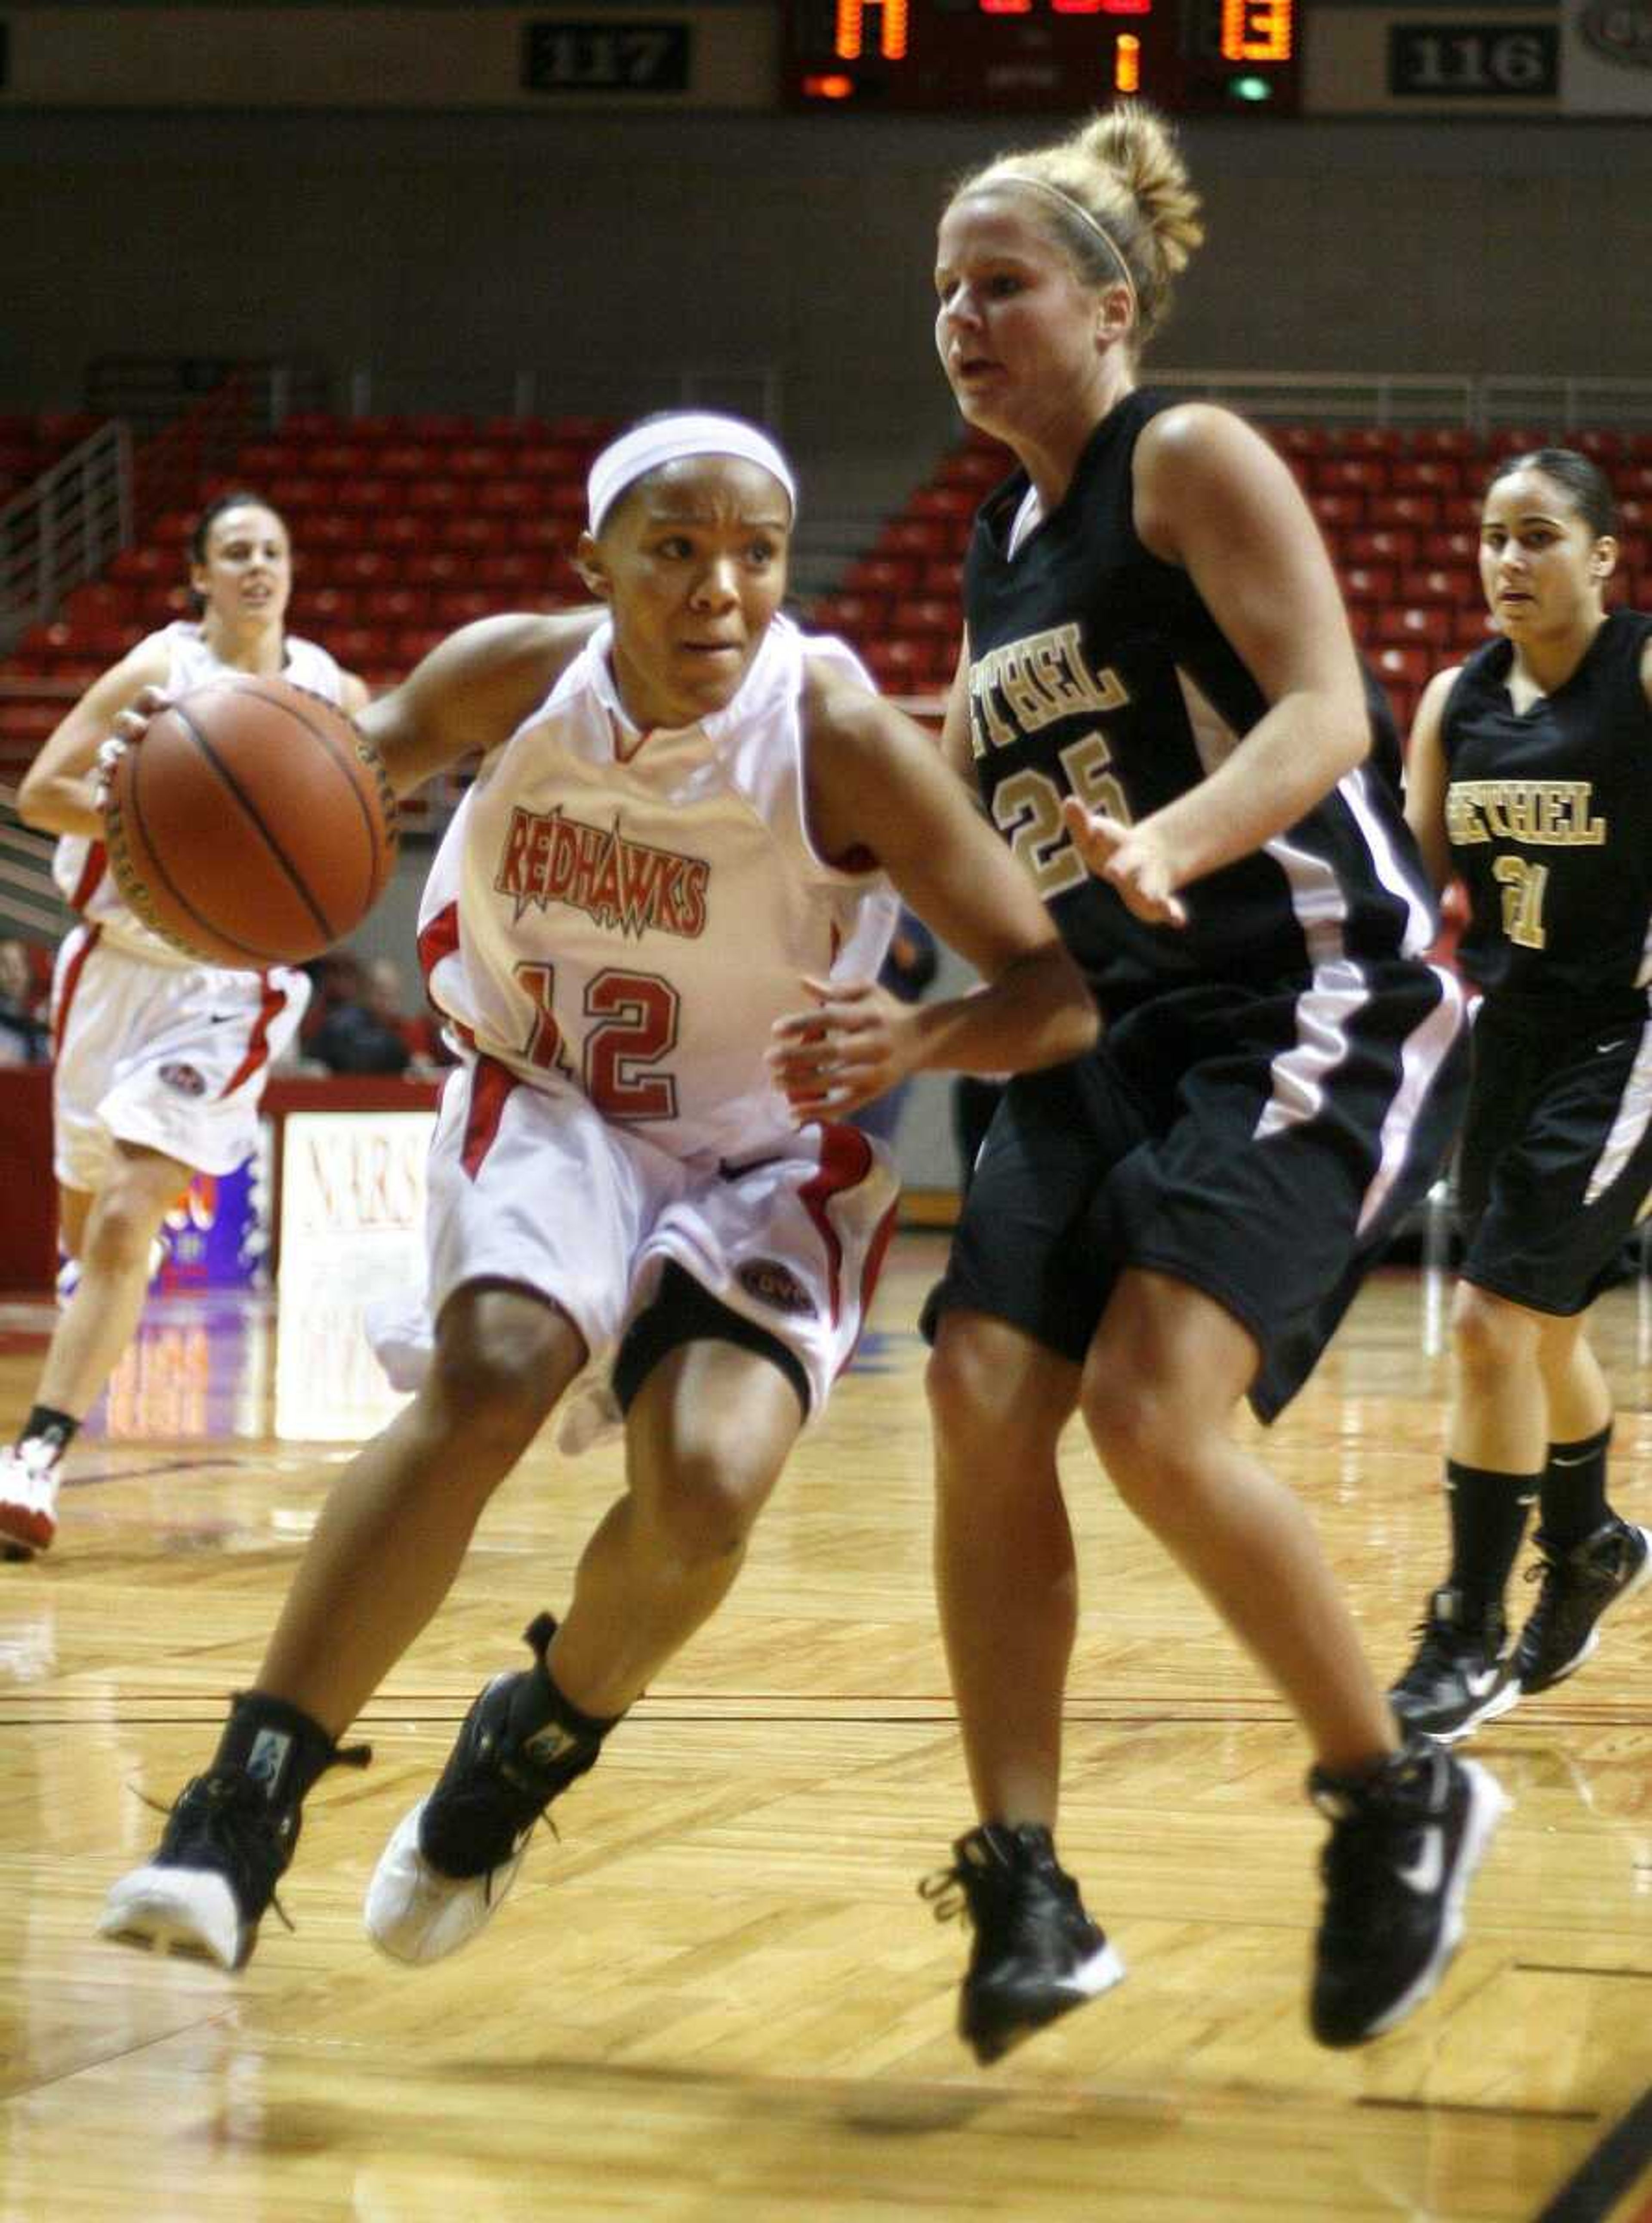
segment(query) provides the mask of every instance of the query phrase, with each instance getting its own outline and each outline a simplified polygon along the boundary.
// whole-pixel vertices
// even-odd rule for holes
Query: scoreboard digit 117
[[[1298,111],[1300,0],[787,0],[782,96],[794,109],[944,113],[1059,110],[1074,116],[1135,92],[1169,112],[1294,115]]]

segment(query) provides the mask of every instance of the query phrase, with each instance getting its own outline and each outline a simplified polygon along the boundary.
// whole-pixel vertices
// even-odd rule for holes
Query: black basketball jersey
[[[1471,656],[1450,691],[1441,718],[1442,748],[1448,772],[1447,827],[1454,863],[1467,892],[1471,916],[1458,951],[1464,971],[1488,993],[1567,1002],[1631,995],[1652,973],[1652,721],[1640,673],[1652,615],[1622,610],[1606,617],[1575,671],[1557,690],[1517,714],[1508,689],[1513,645],[1499,638]]]
[[[989,813],[1032,877],[1108,1013],[1115,1014],[1166,988],[1204,979],[1276,981],[1336,959],[1380,959],[1426,949],[1435,932],[1433,905],[1399,806],[1398,745],[1385,696],[1367,672],[1372,755],[1299,822],[1257,852],[1183,888],[1186,928],[1153,927],[1134,917],[1113,890],[1090,873],[1060,824],[1059,801],[1069,794],[1128,822],[1143,818],[1202,781],[1266,713],[1266,697],[1182,570],[1152,555],[1134,530],[1133,456],[1141,429],[1174,398],[1139,389],[1119,404],[1094,431],[1061,502],[1012,556],[1011,534],[1030,482],[1021,470],[988,497],[977,517],[965,567],[971,736],[978,780]]]

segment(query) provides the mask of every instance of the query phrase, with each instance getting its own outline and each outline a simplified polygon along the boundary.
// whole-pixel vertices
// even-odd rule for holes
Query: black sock
[[[1445,1475],[1453,1541],[1448,1586],[1460,1591],[1468,1609],[1501,1609],[1506,1587],[1521,1546],[1529,1511],[1537,1494],[1538,1477],[1477,1469],[1448,1458]]]
[[[1611,1422],[1592,1437],[1572,1443],[1550,1445],[1540,1489],[1542,1540],[1560,1549],[1569,1549],[1603,1526],[1611,1516],[1606,1496],[1606,1463],[1612,1427]]]
[[[75,1418],[54,1408],[37,1405],[33,1407],[17,1438],[17,1442],[39,1441],[49,1443],[53,1446],[55,1458],[61,1458],[70,1445],[81,1424]]]
[[[304,1711],[279,1698],[256,1691],[235,1694],[213,1766],[234,1768],[257,1782],[269,1804],[283,1818],[296,1816],[303,1800],[320,1776],[338,1760],[364,1766],[367,1749],[358,1747],[342,1754],[326,1731]]]
[[[594,1761],[605,1737],[622,1716],[603,1718],[588,1715],[573,1704],[556,1683],[545,1658],[556,1625],[550,1615],[541,1615],[524,1630],[524,1639],[536,1653],[536,1669],[526,1675],[512,1693],[506,1722],[512,1750],[525,1749],[540,1766],[565,1760],[581,1761],[579,1773]]]

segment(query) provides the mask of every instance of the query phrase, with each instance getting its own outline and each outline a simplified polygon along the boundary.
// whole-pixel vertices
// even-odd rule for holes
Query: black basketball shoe
[[[1508,1802],[1495,1778],[1476,1763],[1459,1760],[1431,1738],[1415,1737],[1374,1776],[1351,1780],[1316,1767],[1308,1779],[1309,1795],[1333,1825],[1321,1859],[1326,1896],[1316,1944],[1310,2004],[1310,2025],[1318,2042],[1333,2048],[1355,2045],[1391,2029],[1435,1991],[1460,1941],[1467,1888]]]
[[[110,1887],[98,1925],[99,1934],[123,1943],[211,1960],[228,1969],[239,1969],[251,1955],[261,1918],[274,1900],[276,1885],[290,1862],[299,1831],[298,1809],[273,1809],[262,1786],[239,1767],[216,1767],[190,1781],[172,1808],[160,1843],[148,1862],[129,1873]]]
[[[1423,1732],[1449,1742],[1466,1735],[1482,1722],[1507,1712],[1519,1700],[1521,1687],[1506,1672],[1507,1628],[1500,1609],[1471,1609],[1460,1590],[1447,1587],[1431,1593],[1427,1615],[1415,1632],[1420,1641],[1412,1659],[1387,1695],[1403,1730]]]
[[[438,1783],[402,1817],[385,1848],[369,1884],[363,1913],[371,1941],[389,1957],[419,1966],[450,1955],[474,1937],[507,1894],[520,1868],[532,1829],[556,1796],[595,1764],[607,1726],[575,1714],[551,1685],[543,1661],[556,1625],[549,1614],[538,1616],[524,1634],[537,1656],[532,1668],[493,1678],[471,1705]]]
[[[955,1842],[955,1864],[925,1879],[919,1888],[941,1920],[964,1917],[975,1932],[970,1963],[959,1995],[958,2033],[983,2065],[990,2064],[1045,2025],[1121,1981],[1124,1963],[1082,1905],[1077,1883],[1057,1862],[1050,1831],[1041,1825],[983,1825]]]
[[[1563,1552],[1553,1546],[1540,1530],[1534,1538],[1540,1559],[1526,1573],[1527,1581],[1542,1580],[1537,1600],[1518,1637],[1511,1659],[1510,1674],[1523,1696],[1542,1691],[1568,1677],[1590,1658],[1599,1645],[1598,1622],[1608,1609],[1641,1589],[1652,1575],[1652,1533],[1615,1515],[1582,1541]]]

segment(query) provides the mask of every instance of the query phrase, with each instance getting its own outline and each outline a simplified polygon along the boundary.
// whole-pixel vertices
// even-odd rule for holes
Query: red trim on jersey
[[[416,944],[417,956],[429,994],[435,969],[446,958],[456,953],[461,946],[458,906],[456,900],[448,903],[418,933]]]
[[[822,1124],[820,1168],[800,1191],[801,1200],[819,1231],[827,1256],[832,1324],[836,1326],[842,1311],[841,1274],[843,1258],[841,1241],[826,1212],[832,1198],[864,1180],[876,1162],[871,1143],[861,1130],[846,1124]]]
[[[83,925],[84,941],[66,967],[53,1023],[53,1049],[55,1055],[61,1055],[71,1008],[85,963],[101,938],[102,928],[98,923]]]
[[[518,1077],[499,1061],[482,1054],[477,1060],[470,1080],[470,1099],[461,1160],[463,1171],[474,1182],[496,1137],[507,1102],[520,1083]]]
[[[267,1064],[269,1055],[268,1032],[271,1025],[286,1006],[288,999],[286,990],[274,985],[268,973],[260,973],[262,994],[244,1057],[220,1093],[220,1102],[232,1095]]]
[[[860,1288],[860,1315],[863,1332],[896,1224],[898,1206],[892,1202],[878,1227],[869,1247]],[[839,1375],[847,1368],[853,1356],[852,1351],[847,1355],[839,1370]]]
[[[100,840],[91,841],[79,878],[69,900],[70,907],[78,912],[83,911],[100,885],[107,867],[107,850],[104,843]]]

